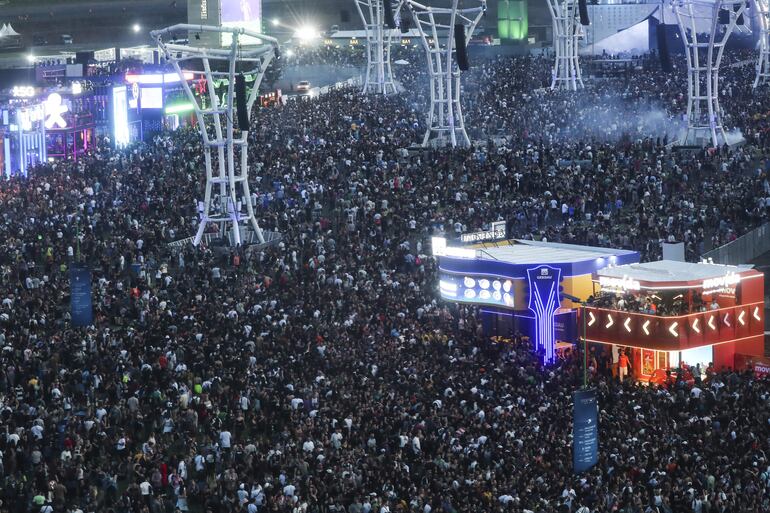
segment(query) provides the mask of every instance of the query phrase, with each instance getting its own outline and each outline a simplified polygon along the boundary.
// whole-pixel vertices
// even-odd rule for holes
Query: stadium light
[[[280,20],[277,18],[273,18],[271,21],[272,25],[277,27],[278,26],[280,25]]]
[[[141,29],[141,27],[140,25],[135,23],[132,28],[134,33],[139,33]]]
[[[293,57],[294,55],[294,51],[292,49],[288,49],[286,52],[286,56],[289,57]]]
[[[310,41],[321,37],[317,29],[309,25],[303,25],[296,30],[294,35],[298,39],[305,42]]]
[[[29,63],[33,63],[35,62],[36,58],[33,54],[28,54],[27,56],[27,60]]]

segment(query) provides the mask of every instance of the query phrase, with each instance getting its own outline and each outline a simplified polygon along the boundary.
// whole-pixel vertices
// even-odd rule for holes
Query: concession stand
[[[743,367],[744,357],[761,356],[764,352],[764,275],[749,266],[732,266],[704,262],[696,263],[663,260],[656,262],[612,266],[597,270],[593,279],[594,297],[585,308],[584,326],[589,351],[606,357],[608,351],[616,368],[621,354],[629,358],[633,377],[638,380],[658,382],[667,370],[695,367],[704,377],[708,368],[717,371]]]

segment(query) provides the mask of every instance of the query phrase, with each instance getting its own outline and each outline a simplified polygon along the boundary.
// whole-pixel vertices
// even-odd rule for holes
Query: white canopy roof
[[[655,262],[637,263],[605,268],[598,271],[597,275],[615,278],[626,278],[641,282],[651,282],[658,283],[699,281],[723,276],[729,273],[734,273],[738,274],[752,269],[753,265],[742,265],[738,266],[707,263],[695,263],[665,260]]]
[[[14,30],[12,26],[8,23],[9,24],[4,24],[0,30],[0,37],[13,36],[19,36],[20,34]]]

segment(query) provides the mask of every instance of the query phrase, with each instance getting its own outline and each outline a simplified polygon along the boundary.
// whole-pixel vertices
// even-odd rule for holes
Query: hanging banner
[[[91,287],[91,273],[87,266],[73,266],[70,271],[70,301],[72,324],[74,326],[89,326],[93,324],[92,292]]]
[[[573,395],[574,404],[573,427],[573,467],[576,474],[588,470],[598,462],[598,409],[596,393],[594,389],[576,391]]]

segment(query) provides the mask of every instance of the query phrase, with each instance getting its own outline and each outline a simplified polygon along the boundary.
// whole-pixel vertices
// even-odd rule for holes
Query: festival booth
[[[182,86],[179,76],[174,72],[132,73],[125,74],[127,109],[126,115],[128,126],[129,142],[146,141],[162,131],[164,127],[176,128],[192,117],[194,108],[183,94]],[[193,80],[194,76],[192,72],[185,72],[185,80]]]
[[[76,81],[64,86],[52,88],[40,88],[32,86],[14,86],[0,106],[0,172],[5,176],[16,174],[26,175],[30,167],[53,160],[62,159],[76,159],[95,144],[97,136],[106,134],[107,124],[108,97],[101,88],[92,88],[85,90],[82,82]]]
[[[446,239],[433,237],[433,256],[438,257],[439,271],[439,292],[443,299],[452,302],[479,305],[485,332],[488,336],[510,338],[517,334],[531,338],[536,350],[541,353],[545,362],[553,361],[561,344],[571,345],[577,341],[577,305],[567,296],[584,302],[593,292],[592,277],[598,271],[610,265],[620,265],[639,261],[639,253],[632,251],[526,240],[506,240],[462,246],[448,246]]]
[[[621,351],[628,356],[635,380],[660,382],[666,378],[667,370],[700,366],[702,376],[712,362],[714,369],[735,368],[737,355],[761,356],[764,351],[764,275],[748,266],[736,266],[663,260],[657,262],[615,266],[597,270],[594,281],[595,300],[585,308],[585,329],[590,351],[598,355],[609,351],[616,367]]]

